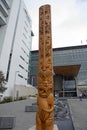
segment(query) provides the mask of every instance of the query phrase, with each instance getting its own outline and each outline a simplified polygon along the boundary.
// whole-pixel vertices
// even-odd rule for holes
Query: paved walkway
[[[4,104],[0,104],[0,116],[15,116],[16,118],[16,124],[14,129],[12,129],[13,130],[27,130],[34,125],[35,125],[35,119],[36,113],[34,112],[25,112],[25,106],[28,105],[33,105],[31,104],[37,101],[34,99],[28,99],[26,100],[25,100],[14,102]],[[83,99],[82,103],[79,99],[68,99],[69,104],[71,113],[72,115],[73,123],[74,121],[75,130],[87,130],[87,99]],[[11,130],[11,129],[5,129],[7,130]]]
[[[87,99],[83,99],[81,102],[79,99],[68,99],[69,104],[71,112],[72,118],[74,124],[75,130],[87,130]]]
[[[26,99],[28,100],[24,100],[8,103],[4,104],[0,104],[0,116],[15,116],[16,118],[16,124],[14,129],[12,129],[13,130],[27,130],[34,125],[35,125],[35,117],[36,113],[34,112],[25,112],[25,107],[26,105],[30,105],[35,102],[37,101],[34,99]],[[11,130],[11,129],[4,129],[7,130]]]

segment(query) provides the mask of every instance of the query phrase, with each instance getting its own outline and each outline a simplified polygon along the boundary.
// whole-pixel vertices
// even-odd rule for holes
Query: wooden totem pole
[[[37,99],[38,109],[36,115],[36,130],[53,130],[54,122],[54,104],[53,87],[53,72],[52,55],[52,44],[51,27],[51,12],[50,5],[44,5],[39,8],[39,58],[38,67],[39,65],[38,72],[38,95]]]

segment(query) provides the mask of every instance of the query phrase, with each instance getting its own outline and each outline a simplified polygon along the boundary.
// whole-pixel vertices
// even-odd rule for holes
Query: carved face
[[[49,95],[49,91],[48,84],[44,84],[44,86],[40,85],[38,89],[39,90],[38,93],[39,91],[39,96],[43,97],[44,98],[48,97]]]
[[[52,86],[49,86],[49,84],[45,83],[42,85],[40,85],[38,89],[39,95],[40,96],[44,98],[48,97],[49,95],[52,91]]]

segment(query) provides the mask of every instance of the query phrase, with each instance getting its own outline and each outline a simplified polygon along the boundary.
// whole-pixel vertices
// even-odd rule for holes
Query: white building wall
[[[1,54],[4,43],[5,38],[8,25],[9,17],[10,17],[11,7],[13,0],[8,0],[9,4],[9,9],[6,8],[6,9],[8,12],[8,16],[6,17],[2,14],[4,17],[6,21],[6,25],[2,26],[0,26],[0,56],[1,58]],[[0,13],[2,13],[1,10]],[[1,1],[0,0],[0,2],[1,2]]]
[[[23,85],[27,85],[28,71],[29,53],[31,46],[31,21],[28,13],[26,8],[24,4],[21,0],[13,0],[11,11],[9,19],[9,21],[6,32],[3,48],[1,55],[0,64],[0,71],[1,69],[4,73],[5,75],[7,72],[9,57],[9,55],[11,51],[12,45],[13,44],[12,56],[11,61],[9,73],[9,78],[7,84],[7,88],[9,88],[5,91],[4,96],[13,96],[14,94],[14,86],[20,84],[22,88]]]
[[[14,0],[12,4],[11,10],[9,18],[9,22],[8,23],[6,26],[7,26],[5,37],[4,39],[2,51],[0,61],[0,70],[2,70],[5,75],[7,72],[8,63],[9,57],[10,52],[13,38],[14,30],[17,16],[18,8],[19,6],[17,5],[19,5],[17,1],[18,0]],[[15,8],[16,6],[16,10]]]

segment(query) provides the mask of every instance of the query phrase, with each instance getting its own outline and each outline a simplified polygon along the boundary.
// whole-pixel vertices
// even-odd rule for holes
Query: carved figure
[[[38,79],[38,92],[37,101],[38,109],[36,115],[36,130],[53,130],[54,122],[54,105],[53,88],[53,73],[52,56],[52,45],[51,39],[52,41],[51,32],[51,20],[50,5],[45,5],[41,7],[40,6],[39,13],[39,44],[39,58]]]
[[[52,92],[52,86],[49,86],[49,83],[48,85],[46,81],[43,85],[45,86],[40,85],[42,86],[39,86],[38,91],[39,94],[37,98],[38,110],[36,116],[36,122],[37,126],[36,124],[36,130],[53,130],[54,118],[54,110],[53,112],[54,108],[53,105],[54,107],[54,98]]]

